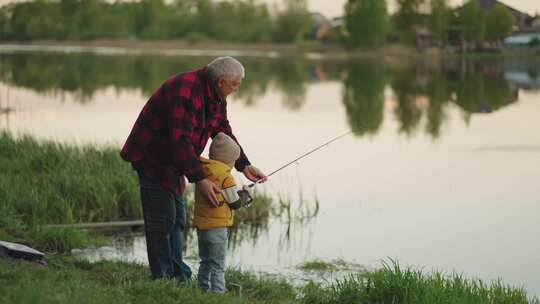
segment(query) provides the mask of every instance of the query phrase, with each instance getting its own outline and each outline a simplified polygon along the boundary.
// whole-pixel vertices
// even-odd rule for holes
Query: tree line
[[[198,41],[206,39],[235,42],[293,42],[303,37],[308,31],[310,17],[305,0],[286,0],[284,9],[271,12],[266,4],[257,4],[254,0],[240,1],[179,0],[167,5],[164,0],[118,1],[113,3],[103,0],[33,0],[28,2],[13,3],[3,7],[0,11],[0,40],[71,39],[123,38],[132,39],[185,39],[191,41]]]
[[[169,4],[162,0],[121,1],[113,2],[102,0],[33,0],[28,2],[12,3],[0,9],[0,40],[13,40],[55,39],[59,40],[108,38],[113,39],[183,39],[194,42],[208,39],[231,42],[252,43],[270,42],[275,43],[290,43],[308,39],[308,35],[317,26],[307,8],[306,0],[285,0],[282,9],[272,9],[253,0],[216,1],[210,0],[177,0]],[[470,44],[479,44],[487,41],[496,43],[511,33],[514,22],[513,16],[505,6],[497,5],[486,14],[482,12],[476,0],[470,0],[458,9],[451,9],[447,0],[397,0],[397,10],[393,15],[389,14],[386,1],[376,0],[348,0],[344,8],[345,15],[341,26],[335,26],[327,37],[327,41],[354,47],[366,46],[371,47],[394,41],[416,44],[420,27],[429,28],[435,44],[444,45],[451,41],[461,40]],[[428,12],[421,8],[427,4],[431,7]]]
[[[346,5],[345,28],[343,32],[344,41],[354,46],[377,46],[391,39],[407,43],[417,43],[419,36],[427,34],[425,29],[428,29],[433,43],[442,46],[450,42],[455,43],[465,43],[469,45],[476,46],[486,43],[497,44],[504,38],[513,32],[514,17],[507,7],[498,3],[487,12],[483,12],[477,0],[468,0],[461,6],[455,9],[450,7],[447,0],[397,0],[397,12],[390,17],[387,8],[386,1],[372,0],[349,0]]]

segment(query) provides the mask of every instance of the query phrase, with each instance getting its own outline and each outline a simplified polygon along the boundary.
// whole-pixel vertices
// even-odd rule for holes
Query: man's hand
[[[267,176],[259,170],[259,169],[252,165],[251,165],[244,167],[243,173],[250,181],[255,182],[263,183],[263,182],[267,181]]]
[[[223,192],[222,191],[218,186],[208,179],[206,179],[206,178],[196,183],[198,189],[204,197],[206,197],[215,207],[219,207],[221,205],[220,204],[215,194],[219,194]]]

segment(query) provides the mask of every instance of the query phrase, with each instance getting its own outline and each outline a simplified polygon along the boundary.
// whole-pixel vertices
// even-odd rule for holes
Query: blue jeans
[[[199,255],[201,260],[198,275],[198,282],[201,289],[206,292],[209,290],[219,293],[223,293],[226,291],[224,274],[225,268],[225,260],[227,252],[228,234],[228,228],[224,227],[222,228],[218,228],[206,230],[197,230]]]
[[[184,240],[184,233],[186,222],[186,217],[183,199],[181,195],[176,196],[171,192],[165,189],[160,185],[149,180],[139,173],[140,190],[143,212],[148,259],[151,272],[153,278],[174,278],[180,281],[190,280],[192,273],[190,267],[182,261],[182,251]]]

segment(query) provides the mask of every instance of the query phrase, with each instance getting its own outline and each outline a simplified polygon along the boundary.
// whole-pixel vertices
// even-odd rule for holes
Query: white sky
[[[319,12],[328,17],[334,17],[342,15],[343,11],[343,7],[347,0],[307,0],[310,11],[314,11]],[[540,13],[540,0],[503,0],[503,2],[515,8],[526,12],[532,15],[536,13]],[[255,1],[266,3],[272,5],[280,5],[285,1],[281,0],[257,0]],[[449,0],[450,3],[454,5],[463,3],[463,0]],[[19,0],[0,0],[0,6],[10,2],[17,1]],[[394,0],[389,0],[389,8],[392,10],[394,6]]]

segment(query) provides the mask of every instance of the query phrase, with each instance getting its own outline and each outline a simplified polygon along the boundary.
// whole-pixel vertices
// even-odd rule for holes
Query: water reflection
[[[518,100],[519,90],[540,90],[540,65],[528,64],[519,61],[485,62],[458,60],[445,62],[442,66],[432,66],[421,64],[411,64],[399,67],[371,61],[317,60],[298,58],[294,60],[243,58],[248,74],[236,99],[248,106],[256,106],[258,100],[271,89],[281,93],[283,107],[291,111],[298,111],[304,106],[308,86],[316,82],[340,81],[343,85],[342,99],[349,127],[357,136],[374,135],[379,131],[384,119],[385,89],[390,87],[394,96],[393,114],[399,125],[398,132],[411,136],[419,131],[425,118],[423,131],[435,139],[441,135],[449,104],[458,105],[463,111],[464,121],[468,122],[474,113],[491,113]],[[66,93],[73,93],[75,102],[92,103],[97,91],[112,87],[117,91],[138,89],[143,96],[149,96],[161,83],[165,77],[206,64],[211,58],[199,57],[127,56],[104,56],[88,53],[65,54],[53,53],[18,53],[0,54],[0,80],[10,86],[27,88],[43,95],[61,96]],[[0,114],[8,119],[12,111],[8,95],[0,106]]]
[[[241,58],[247,68],[247,78],[230,105],[236,131],[246,145],[250,156],[269,171],[349,128],[354,134],[316,154],[272,179],[264,189],[272,193],[273,207],[254,211],[231,232],[231,263],[264,270],[268,267],[289,267],[310,258],[344,258],[365,265],[374,265],[380,258],[389,256],[424,267],[458,271],[490,280],[501,277],[510,283],[522,284],[538,295],[538,258],[540,250],[535,233],[538,229],[538,166],[530,166],[538,162],[539,64],[529,60],[483,61],[451,60],[435,66],[421,62],[399,65],[365,61]],[[0,54],[0,126],[11,126],[13,132],[27,132],[39,138],[52,138],[65,142],[75,138],[78,142],[119,143],[124,139],[146,98],[168,75],[205,64],[211,58],[199,57],[101,56],[85,54],[27,54]],[[320,210],[316,198],[306,203],[297,192],[296,180],[309,189],[315,189],[321,201]],[[287,205],[288,197],[279,198],[280,191],[293,193],[293,204]],[[142,238],[133,245],[142,250],[141,261],[146,260]],[[293,182],[284,178],[288,174],[297,174]],[[187,247],[196,250],[196,243]]]
[[[319,214],[319,200],[306,200],[301,192],[296,199],[282,196],[276,201],[265,195],[256,195],[252,207],[236,210],[234,225],[229,230],[228,254],[233,263],[241,266],[241,261],[234,257],[239,253],[260,245],[260,238],[269,234],[271,227],[278,227],[272,231],[273,236],[278,239],[279,247],[284,250],[290,249],[291,243]],[[91,261],[106,259],[116,259],[146,263],[146,243],[142,232],[131,233],[119,229],[115,234],[112,230],[107,233],[112,235],[107,246],[96,248],[88,248],[80,250],[74,250],[73,253]],[[184,255],[194,262],[198,262],[196,229],[188,222],[189,228],[185,232],[186,244]],[[188,195],[186,204],[187,218],[192,220],[193,204],[193,198]]]
[[[294,225],[306,225],[316,218],[319,212],[319,199],[307,200],[300,189],[298,196],[294,198],[284,194],[280,194],[276,200],[264,193],[255,191],[254,196],[254,201],[250,207],[238,209],[235,213],[234,225],[230,228],[229,241],[229,248],[233,250],[240,247],[244,244],[255,245],[259,239],[261,235],[268,233],[270,222],[277,223],[282,228],[279,234],[279,239],[282,246],[286,247],[292,239]],[[194,210],[194,204],[193,195],[187,195],[186,211],[189,229],[186,234],[187,239],[193,239],[196,235],[195,230],[190,221]]]
[[[353,133],[357,135],[374,134],[378,131],[383,121],[384,95],[384,90],[387,80],[386,73],[382,65],[375,63],[353,63],[346,71],[343,82],[344,87],[342,99],[346,110],[348,122]]]

